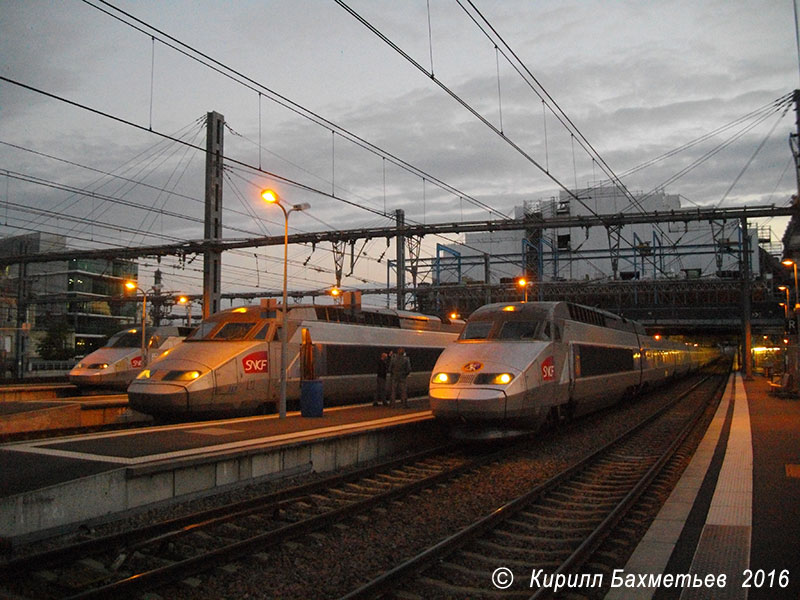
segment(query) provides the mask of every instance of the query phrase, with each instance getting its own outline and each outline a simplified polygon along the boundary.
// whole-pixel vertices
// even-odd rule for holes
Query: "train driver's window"
[[[241,340],[245,338],[247,334],[253,327],[256,324],[252,322],[241,322],[233,321],[224,324],[216,333],[212,338],[216,340]]]
[[[505,321],[498,335],[498,339],[513,340],[524,340],[543,339],[543,333],[539,333],[540,328],[544,332],[541,321]],[[547,336],[545,339],[549,339],[549,329]]]
[[[461,340],[487,339],[491,330],[493,325],[493,321],[472,321],[467,323],[459,338]]]
[[[215,321],[204,321],[195,329],[192,332],[186,339],[189,340],[200,340],[207,339],[209,334],[219,323]]]
[[[259,340],[267,340],[270,326],[270,323],[265,323],[252,339]]]

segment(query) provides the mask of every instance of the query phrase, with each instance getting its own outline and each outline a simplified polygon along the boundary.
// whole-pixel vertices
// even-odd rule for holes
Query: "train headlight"
[[[441,384],[453,384],[457,382],[460,376],[460,373],[448,373],[440,372],[435,374],[432,378],[432,383]]]
[[[501,385],[505,385],[509,383],[514,379],[514,374],[505,372],[507,373],[483,373],[478,375],[475,379],[474,383],[478,385],[484,384]]]
[[[167,373],[163,378],[164,381],[190,381],[199,378],[202,372],[198,370],[172,370]]]
[[[143,369],[136,377],[136,379],[149,379],[151,376],[151,371],[148,369]]]
[[[108,363],[94,363],[86,366],[86,368],[91,369],[102,370],[108,368]]]

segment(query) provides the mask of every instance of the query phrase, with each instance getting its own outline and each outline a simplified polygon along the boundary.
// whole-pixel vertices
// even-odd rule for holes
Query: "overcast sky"
[[[290,215],[291,231],[388,226],[394,209],[404,208],[408,220],[428,223],[497,218],[485,206],[512,217],[515,206],[553,196],[563,187],[587,187],[607,177],[533,91],[473,21],[488,27],[467,0],[418,0],[350,0],[347,4],[425,70],[424,74],[333,0],[236,2],[116,1],[112,4],[143,22],[132,28],[133,20],[96,1],[2,0],[0,15],[0,75],[70,101],[79,107],[0,80],[0,236],[41,230],[66,234],[75,248],[155,244],[202,238],[204,154],[158,135],[163,134],[203,147],[202,117],[213,109],[226,118],[225,238],[282,234],[283,217],[258,199],[258,190],[273,184],[288,203],[310,202],[311,211]],[[665,190],[682,196],[683,205],[785,204],[797,188],[787,139],[795,127],[795,113],[763,109],[799,86],[792,1],[497,1],[473,0],[477,8],[591,146],[632,191]],[[226,256],[225,290],[279,290],[281,249],[259,249]],[[319,289],[333,283],[330,248],[291,247],[293,289]],[[347,287],[386,282],[386,259],[395,255],[383,239],[368,244]],[[198,293],[202,282],[201,259],[182,266],[167,258],[163,265],[166,289]],[[165,45],[169,36],[252,81],[247,87]],[[306,110],[354,135],[375,151],[361,147],[300,114]],[[749,115],[738,124],[661,161],[624,174]],[[481,121],[434,82],[431,73],[486,121]],[[294,111],[272,101],[270,90],[291,101]],[[679,178],[682,172],[721,145],[727,146]],[[426,238],[423,248],[429,255],[444,239]],[[149,259],[141,271],[146,285],[156,265]],[[405,171],[381,153],[387,153],[418,171]],[[786,221],[769,222],[779,239]],[[298,184],[272,180],[257,168]]]

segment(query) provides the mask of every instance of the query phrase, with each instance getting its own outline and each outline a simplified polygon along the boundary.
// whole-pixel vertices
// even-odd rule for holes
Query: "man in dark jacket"
[[[396,354],[393,355],[389,365],[389,371],[392,379],[390,399],[390,405],[393,405],[398,391],[399,391],[403,408],[407,408],[407,378],[411,371],[410,359],[406,354],[404,348],[399,348]]]
[[[373,402],[373,406],[384,405],[388,404],[387,399],[387,391],[386,387],[387,381],[387,375],[389,364],[389,359],[388,354],[383,352],[378,359],[376,372],[377,376],[376,381],[376,388],[375,401]]]

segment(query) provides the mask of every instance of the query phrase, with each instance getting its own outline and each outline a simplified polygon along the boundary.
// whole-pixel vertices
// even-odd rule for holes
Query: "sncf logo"
[[[268,373],[268,351],[257,351],[246,356],[242,359],[242,363],[244,370],[244,372],[248,374],[253,373]]]
[[[482,369],[483,365],[481,362],[474,361],[464,364],[461,369],[465,372],[476,372]]]
[[[552,355],[544,360],[541,367],[542,377],[543,381],[553,381],[556,377],[555,372],[555,368],[554,359]]]
[[[141,356],[132,357],[130,363],[132,368],[140,368],[143,366],[142,363],[142,358]]]

